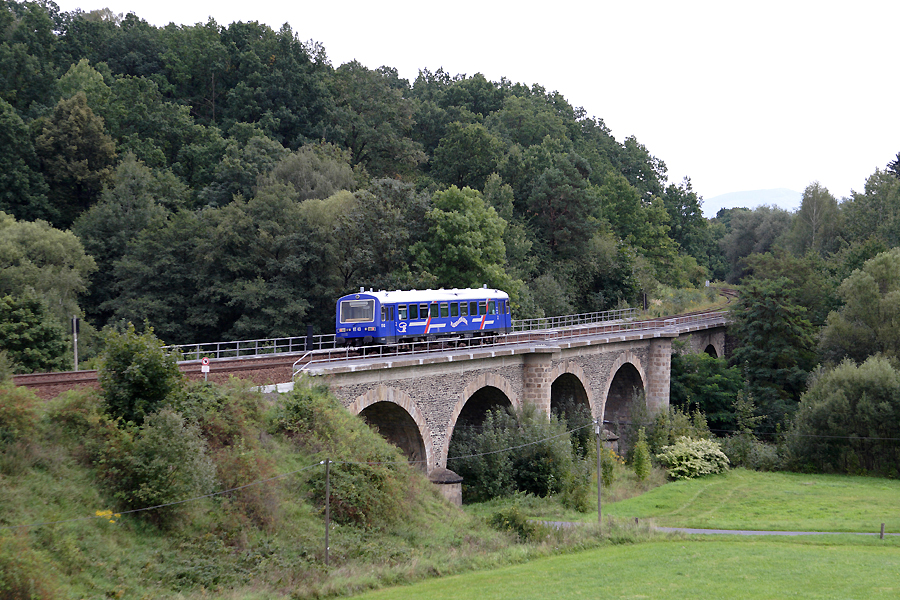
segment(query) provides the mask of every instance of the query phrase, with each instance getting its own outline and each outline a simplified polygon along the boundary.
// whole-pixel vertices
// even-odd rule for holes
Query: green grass
[[[604,515],[626,518],[652,519],[659,526],[702,528],[796,531],[877,532],[884,522],[888,531],[900,532],[900,515],[897,510],[900,499],[900,481],[875,478],[832,475],[808,475],[792,473],[763,473],[737,469],[723,474],[682,482],[673,482],[657,488],[641,496],[604,506]]]
[[[609,547],[532,561],[526,564],[424,582],[416,585],[386,589],[357,596],[367,600],[403,600],[409,598],[428,598],[432,600],[494,600],[540,598],[545,600],[593,598],[652,598],[657,600],[693,598],[897,598],[900,594],[900,542],[862,538],[850,540],[841,537],[830,541],[790,538],[754,538],[744,541],[733,541],[729,539],[675,540]]]

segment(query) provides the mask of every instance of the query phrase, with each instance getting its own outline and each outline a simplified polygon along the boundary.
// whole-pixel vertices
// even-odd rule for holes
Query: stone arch
[[[411,398],[407,393],[380,384],[357,398],[346,408],[353,414],[362,416],[368,424],[375,426],[389,442],[399,447],[407,457],[423,470],[429,472],[436,468],[431,431],[424,417]]]
[[[704,352],[708,355],[713,358],[719,358],[717,350],[715,346],[711,342],[704,350]]]
[[[521,409],[521,401],[512,384],[504,377],[490,373],[485,373],[479,375],[466,386],[461,393],[452,411],[442,449],[441,458],[443,464],[438,466],[445,466],[453,433],[467,403],[481,391],[491,389],[504,396],[515,410]]]
[[[553,387],[559,378],[569,374],[580,382],[585,394],[585,399],[592,415],[597,415],[597,410],[594,404],[594,391],[591,385],[590,379],[585,375],[584,371],[578,363],[572,360],[567,360],[557,365],[550,372],[550,379],[551,383],[550,392],[550,411],[553,412]]]
[[[593,391],[588,378],[579,364],[571,360],[567,360],[552,369],[550,375],[551,387],[550,410],[552,415],[556,402],[560,401],[559,394],[570,390],[576,394],[576,400],[585,403],[589,409],[592,416],[596,414]]]
[[[610,369],[602,395],[602,406],[600,415],[604,420],[613,421],[620,421],[627,420],[629,416],[629,404],[634,388],[645,392],[647,377],[639,358],[629,351],[625,351],[614,361]],[[609,428],[615,428],[614,424]]]

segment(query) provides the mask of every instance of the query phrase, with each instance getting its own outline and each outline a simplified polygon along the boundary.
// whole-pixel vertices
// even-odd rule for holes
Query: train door
[[[396,323],[397,309],[396,305],[389,305],[381,304],[381,319],[379,325],[378,340],[382,343],[396,343]]]

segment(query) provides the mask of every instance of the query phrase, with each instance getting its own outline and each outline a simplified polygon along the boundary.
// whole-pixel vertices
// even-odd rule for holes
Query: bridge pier
[[[524,356],[523,372],[524,388],[522,394],[523,404],[535,406],[541,414],[549,416],[551,409],[551,394],[553,379],[551,375],[553,368],[553,360],[559,357],[560,347],[547,347],[545,348],[537,348],[534,352]]]
[[[649,363],[647,369],[647,381],[645,387],[645,394],[648,411],[653,414],[668,407],[669,403],[669,393],[671,374],[671,360],[672,338],[658,338],[651,341],[649,347]]]

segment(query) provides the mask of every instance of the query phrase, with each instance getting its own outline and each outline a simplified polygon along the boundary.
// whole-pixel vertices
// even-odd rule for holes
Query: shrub
[[[580,459],[575,456],[575,450],[566,429],[565,423],[554,417],[548,419],[530,405],[517,412],[510,412],[501,410],[489,411],[481,427],[459,427],[454,433],[448,459],[453,465],[453,469],[463,477],[463,494],[467,502],[488,500],[496,497],[507,496],[517,491],[543,496],[561,493],[565,494],[565,485],[583,485],[583,477],[579,477],[573,470]]]
[[[382,527],[412,510],[407,504],[409,486],[413,485],[412,471],[398,450],[365,424],[361,418],[350,414],[325,387],[308,387],[297,384],[293,392],[283,397],[270,414],[270,431],[284,434],[309,453],[333,461],[330,470],[330,510],[334,521],[366,527]],[[313,502],[324,511],[325,501],[325,468],[312,469],[307,480]]]
[[[688,437],[681,437],[672,445],[664,447],[656,457],[668,470],[670,476],[674,479],[691,479],[704,475],[718,473],[728,469],[729,460],[722,451],[719,443],[705,439],[695,440]]]
[[[181,415],[170,410],[164,410],[148,417],[139,429],[131,427],[113,433],[107,442],[103,464],[105,477],[115,489],[115,497],[125,510],[153,507],[180,501],[212,491],[215,484],[215,469],[207,454],[206,445],[196,426],[185,423]],[[146,512],[142,516],[159,525],[169,525],[179,513],[180,506],[169,506]]]
[[[38,399],[30,390],[9,384],[0,383],[0,445],[20,439],[25,436],[33,429],[37,419],[35,408]]]
[[[651,468],[651,462],[649,446],[647,442],[644,428],[638,429],[638,438],[634,448],[632,465],[636,476],[639,481],[645,481],[649,476]]]
[[[900,447],[894,439],[900,437],[900,371],[887,358],[871,357],[859,366],[848,359],[832,370],[819,374],[803,395],[786,442],[794,468],[805,470],[846,472],[851,473],[876,473],[897,478],[900,461]]]
[[[127,330],[121,334],[112,330],[105,333],[104,350],[98,375],[107,412],[113,417],[140,425],[146,416],[159,410],[170,394],[178,389],[184,378],[178,367],[176,357],[165,353],[162,349],[162,342],[155,337],[151,327],[143,334],[136,333],[134,326],[129,323]]]
[[[522,513],[518,506],[514,505],[503,509],[491,515],[488,521],[491,527],[500,531],[505,531],[514,533],[521,542],[532,541],[541,537],[546,527],[531,521]]]

